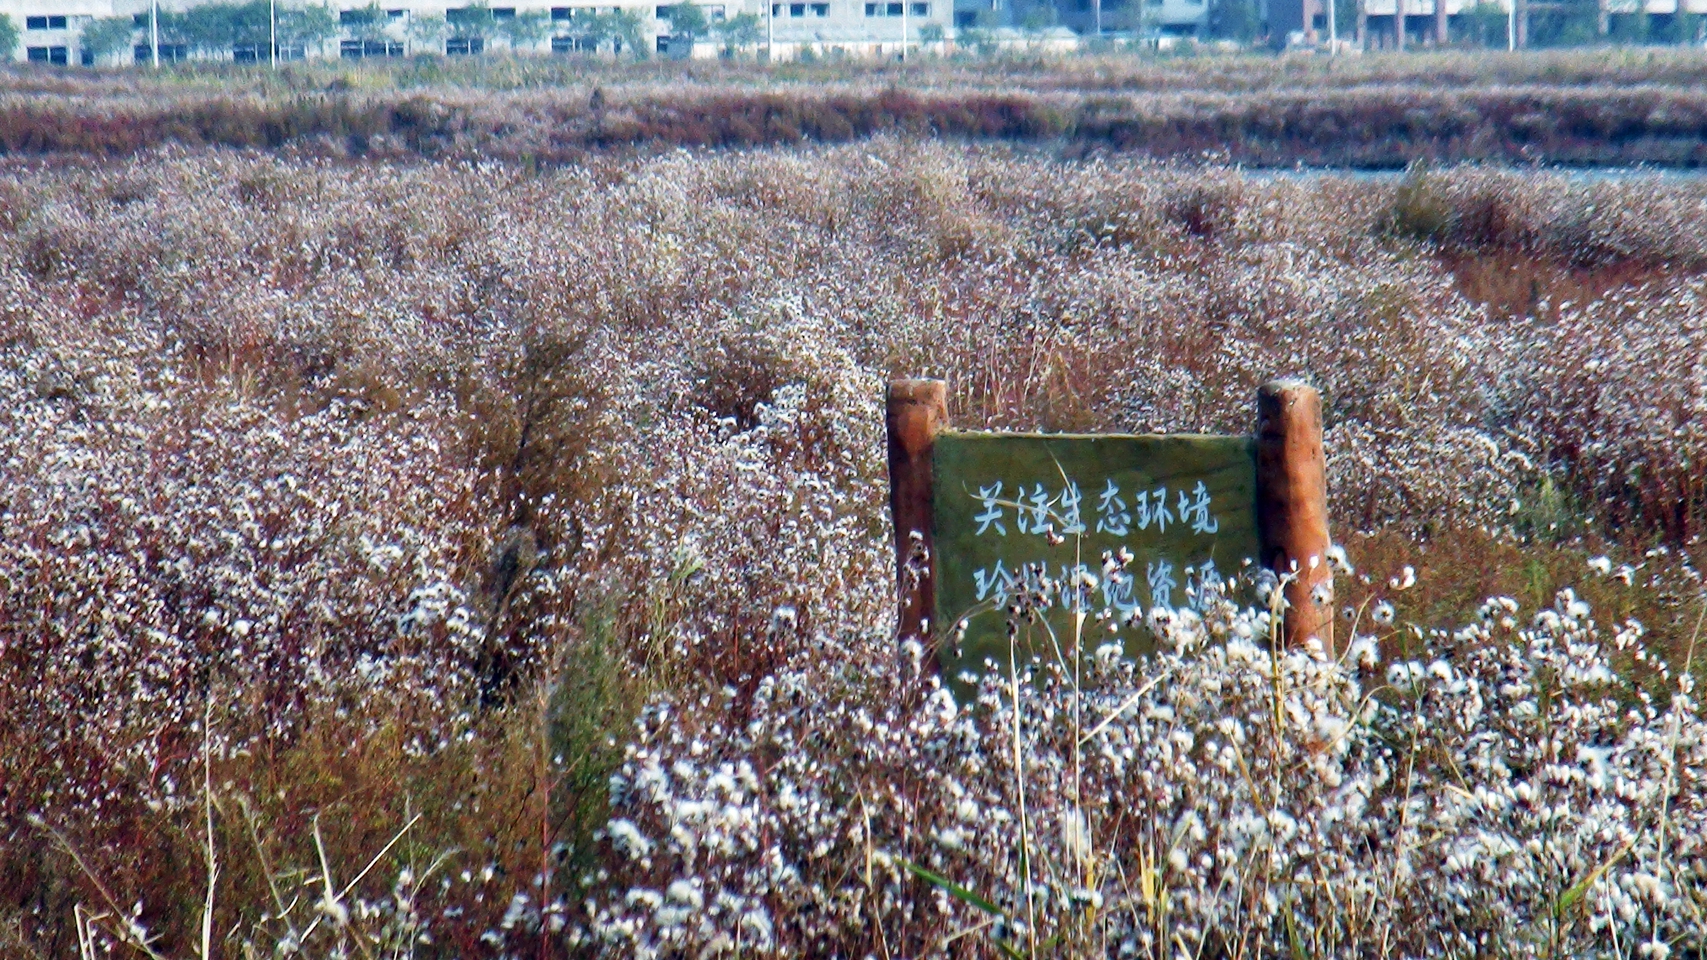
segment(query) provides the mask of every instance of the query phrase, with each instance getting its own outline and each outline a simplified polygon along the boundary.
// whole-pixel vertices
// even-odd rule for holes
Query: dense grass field
[[[0,956],[1093,956],[1701,956],[1707,913],[1707,721],[1698,705],[1707,520],[1707,180],[1419,165],[1401,177],[1293,176],[900,129],[851,141],[724,151],[591,150],[534,163],[475,138],[448,151],[218,150],[179,133],[123,149],[7,157],[0,188]],[[976,703],[958,708],[895,636],[882,429],[884,383],[898,374],[944,377],[957,424],[1051,430],[1246,432],[1258,383],[1296,374],[1323,390],[1345,646],[1340,652],[1273,648],[1268,613],[1224,602],[1197,614],[1152,615],[1164,652],[1136,666],[1102,654],[1094,690],[1044,668],[1036,684],[990,679]],[[4,111],[173,111],[190,102],[326,103],[283,85],[326,77],[186,74],[166,78],[11,75]],[[1041,100],[1134,90],[1192,73],[1236,99],[1297,68],[1299,88],[1387,89],[1404,60],[1350,62],[1004,66]],[[1654,89],[1696,82],[1702,60],[1577,58],[1433,62],[1451,82],[1607,89],[1632,70]],[[464,102],[473,113],[586,98],[514,66],[462,80],[363,74],[374,103]],[[760,97],[811,97],[812,67],[761,91],[749,68],[708,67],[709,81],[639,65],[599,76],[613,103],[749,83]],[[996,69],[941,64],[918,97],[999,95]],[[846,96],[894,97],[885,73],[849,78]]]

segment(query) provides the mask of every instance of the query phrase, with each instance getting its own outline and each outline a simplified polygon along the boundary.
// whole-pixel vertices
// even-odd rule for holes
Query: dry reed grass
[[[0,78],[0,149],[9,154],[69,153],[121,157],[168,144],[296,150],[319,156],[501,158],[526,163],[574,163],[591,152],[834,143],[898,133],[972,140],[1033,143],[1074,153],[1112,151],[1194,160],[1209,156],[1257,166],[1319,165],[1400,168],[1415,160],[1698,167],[1707,162],[1707,103],[1699,92],[1707,63],[1700,51],[1646,49],[1505,56],[1493,53],[1327,58],[1206,56],[1198,58],[1089,57],[1081,60],[930,61],[907,67],[845,63],[762,68],[749,64],[610,64],[581,59],[513,58],[453,65],[434,58],[379,66],[303,65],[276,72],[204,66],[167,72],[16,72]]]
[[[1641,619],[1653,662],[1621,650],[1621,669],[1652,697],[1669,696],[1694,624],[1707,505],[1703,186],[1683,181],[1603,182],[1465,168],[1415,172],[1403,183],[1272,179],[1123,159],[1062,162],[999,150],[886,138],[836,149],[596,160],[554,171],[491,163],[352,163],[167,148],[124,161],[10,162],[0,191],[0,392],[0,666],[0,947],[57,957],[77,951],[84,910],[130,913],[164,956],[191,956],[207,914],[222,954],[269,953],[324,899],[309,952],[413,942],[416,956],[562,952],[589,920],[580,905],[646,879],[594,832],[609,822],[603,786],[642,733],[670,757],[702,735],[723,763],[773,756],[734,735],[753,717],[786,732],[815,704],[780,700],[779,676],[850,718],[881,696],[900,724],[928,724],[922,705],[844,665],[892,663],[878,397],[891,374],[946,376],[957,422],[999,428],[1245,431],[1255,384],[1278,373],[1309,376],[1326,394],[1335,522],[1370,579],[1348,593],[1427,625],[1457,624],[1503,593],[1534,615],[1574,579],[1606,622]],[[867,950],[881,930],[927,944],[954,910],[901,879],[877,889],[839,945]],[[935,828],[943,793],[872,815],[900,836]],[[827,796],[896,775],[896,756],[878,751]],[[341,883],[402,834],[347,899],[318,893],[328,865]],[[816,923],[769,903],[779,950]],[[1418,591],[1391,598],[1382,585],[1406,563],[1425,572]],[[207,911],[208,808],[221,870]],[[126,918],[96,920],[93,943],[118,945]],[[1591,576],[1584,561],[1603,552],[1630,572]],[[308,899],[281,911],[268,882]],[[627,723],[656,694],[640,733]]]

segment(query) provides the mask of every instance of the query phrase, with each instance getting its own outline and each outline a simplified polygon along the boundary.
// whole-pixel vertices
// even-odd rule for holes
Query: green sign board
[[[1023,665],[1036,655],[1053,660],[1054,650],[1069,651],[1077,612],[1086,613],[1082,649],[1089,651],[1113,638],[1133,657],[1147,653],[1154,646],[1141,616],[1153,607],[1197,608],[1208,585],[1219,583],[1259,557],[1254,442],[1251,438],[1195,435],[1044,435],[944,430],[936,436],[932,458],[936,606],[932,626],[947,639],[940,649],[945,678],[960,690],[963,673],[983,674],[987,660],[1007,669],[1010,653],[1008,604],[1022,592],[1041,597],[1042,622],[1021,626],[1011,646]],[[1123,549],[1133,557],[1123,570],[1105,577],[1102,562],[1105,551],[1117,554]],[[1061,589],[1076,576],[1090,591]],[[1093,616],[1106,609],[1112,616],[1098,624]]]

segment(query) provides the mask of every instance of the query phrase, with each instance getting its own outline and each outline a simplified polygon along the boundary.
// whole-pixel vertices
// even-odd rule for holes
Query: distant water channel
[[[1465,165],[1466,168],[1521,175],[1560,177],[1585,183],[1608,182],[1654,181],[1694,184],[1707,183],[1707,168],[1623,167],[1510,166],[1491,165]],[[1266,168],[1251,167],[1243,169],[1244,175],[1255,180],[1308,180],[1332,178],[1385,182],[1402,178],[1407,172],[1402,168],[1374,169],[1320,167]],[[1451,172],[1455,167],[1450,164],[1442,164],[1436,168],[1438,172]]]

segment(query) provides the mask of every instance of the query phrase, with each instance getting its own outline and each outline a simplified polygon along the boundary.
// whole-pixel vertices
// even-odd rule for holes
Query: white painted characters
[[[976,535],[983,535],[993,527],[997,535],[1006,536],[1007,530],[1002,521],[1002,505],[1000,499],[1004,483],[999,480],[992,485],[980,487],[978,497],[983,509],[973,520],[980,524]]]
[[[1154,528],[1158,533],[1165,533],[1170,525],[1185,523],[1195,535],[1215,535],[1219,529],[1219,519],[1215,514],[1212,496],[1205,482],[1199,479],[1190,491],[1175,489],[1171,506],[1168,485],[1133,492],[1130,506],[1117,481],[1108,477],[1097,496],[1094,528],[1088,527],[1082,512],[1083,496],[1079,484],[1071,478],[1053,495],[1043,482],[1015,484],[1013,499],[1002,498],[1008,483],[1000,479],[987,486],[981,485],[975,498],[981,507],[972,520],[978,524],[976,535],[1007,536],[1006,509],[1014,510],[1014,525],[1018,533],[1067,537],[1078,536],[1090,532],[1120,537],[1129,535],[1134,529],[1144,531]]]
[[[993,567],[974,570],[974,581],[976,589],[976,599],[982,603],[987,599],[992,600],[997,607],[1005,606],[1012,591],[1014,576],[999,559]]]
[[[1105,488],[1100,495],[1097,509],[1098,517],[1096,528],[1097,532],[1110,534],[1116,536],[1124,536],[1128,534],[1131,517],[1124,500],[1120,498],[1118,485],[1110,477]]]
[[[1061,536],[1077,536],[1086,533],[1086,528],[1081,519],[1080,505],[1082,498],[1077,484],[1069,480],[1058,499],[1060,507],[1059,514],[1061,525],[1057,531]]]
[[[1171,594],[1177,585],[1174,575],[1174,565],[1163,558],[1146,563],[1146,578],[1150,591],[1152,605],[1172,609]]]
[[[972,571],[976,602],[991,604],[994,609],[1004,608],[1015,596],[1026,595],[1044,609],[1058,608],[1070,612],[1094,613],[1092,598],[1101,595],[1100,606],[1121,617],[1143,608],[1137,590],[1139,579],[1132,573],[1118,567],[1099,576],[1088,564],[1034,562],[1010,566],[998,558],[994,564]],[[1225,581],[1210,559],[1197,566],[1185,566],[1182,605],[1200,613],[1225,590]],[[1149,591],[1150,606],[1175,608],[1173,593],[1180,588],[1180,567],[1168,558],[1146,561],[1143,581]]]
[[[1179,492],[1178,505],[1180,521],[1191,525],[1193,533],[1202,534],[1213,534],[1218,531],[1219,522],[1210,512],[1210,495],[1204,482],[1199,479],[1189,497],[1183,490]]]
[[[1165,532],[1167,524],[1173,522],[1175,518],[1168,510],[1167,501],[1167,486],[1161,486],[1152,492],[1139,491],[1135,496],[1136,526],[1141,530],[1148,529],[1153,523],[1159,532]]]
[[[1024,494],[1022,485],[1016,522],[1018,530],[1023,533],[1028,532],[1039,534],[1045,534],[1053,529],[1051,506],[1056,502],[1047,492],[1042,483],[1037,483],[1030,494]]]

